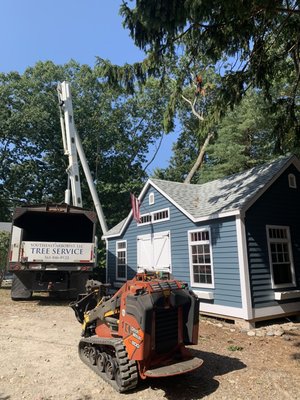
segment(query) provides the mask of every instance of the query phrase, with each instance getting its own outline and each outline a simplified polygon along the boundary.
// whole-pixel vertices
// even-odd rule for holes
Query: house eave
[[[222,219],[227,217],[238,216],[240,215],[241,210],[237,209],[237,210],[225,212],[219,213],[210,214],[210,215],[204,217],[194,218],[191,220],[196,223],[199,222],[203,222],[216,219]]]

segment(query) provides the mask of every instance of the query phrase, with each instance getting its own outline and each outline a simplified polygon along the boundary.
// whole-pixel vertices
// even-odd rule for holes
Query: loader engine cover
[[[167,353],[179,344],[183,344],[188,345],[197,343],[199,318],[199,302],[198,298],[186,289],[182,288],[177,281],[163,281],[159,282],[137,282],[128,288],[121,298],[121,309],[119,327],[119,334],[124,337],[124,343],[130,358],[136,360],[144,360],[155,355]]]

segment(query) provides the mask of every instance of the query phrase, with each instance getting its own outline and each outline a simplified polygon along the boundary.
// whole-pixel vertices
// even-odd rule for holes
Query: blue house
[[[124,281],[133,277],[138,270],[158,270],[169,271],[176,278],[187,282],[200,299],[200,313],[237,320],[247,326],[254,326],[256,321],[300,313],[300,161],[293,155],[225,178],[198,185],[151,179],[146,183],[139,197],[141,205],[141,219],[139,224],[134,220],[131,211],[127,218],[111,229],[105,237],[107,248],[107,281],[119,288]]]

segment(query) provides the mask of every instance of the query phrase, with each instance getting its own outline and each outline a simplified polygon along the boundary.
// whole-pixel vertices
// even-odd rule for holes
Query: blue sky
[[[128,31],[124,30],[119,12],[120,0],[0,0],[1,9],[0,18],[0,32],[2,39],[0,43],[0,72],[17,71],[21,73],[29,66],[33,66],[36,62],[50,60],[57,64],[63,64],[73,59],[83,64],[94,65],[96,56],[109,59],[112,63],[121,64],[143,60],[143,53],[135,47]],[[171,146],[175,137],[169,135],[164,138],[163,143],[157,157],[148,170],[149,174],[156,167],[166,167],[171,153]],[[151,160],[153,149],[148,156]]]

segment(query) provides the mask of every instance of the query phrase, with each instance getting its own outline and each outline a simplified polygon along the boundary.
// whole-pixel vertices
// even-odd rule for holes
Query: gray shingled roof
[[[255,167],[247,171],[224,178],[208,182],[204,184],[198,184],[194,185],[154,179],[150,179],[155,185],[172,199],[176,203],[187,212],[195,219],[202,218],[212,215],[240,210],[269,183],[284,166],[291,160],[292,155],[261,166]]]
[[[246,207],[250,200],[259,195],[260,191],[275,178],[277,174],[281,172],[285,166],[289,165],[295,156],[285,157],[264,165],[253,168],[244,172],[202,184],[187,184],[156,179],[150,179],[150,184],[153,183],[157,189],[169,197],[171,201],[194,219],[198,219],[207,218],[211,216],[238,211]],[[126,221],[124,220],[108,232],[108,236],[118,234],[122,229]]]
[[[124,219],[119,223],[109,230],[105,236],[108,235],[108,236],[113,235],[115,235],[122,231],[123,226],[127,220],[128,217]]]

